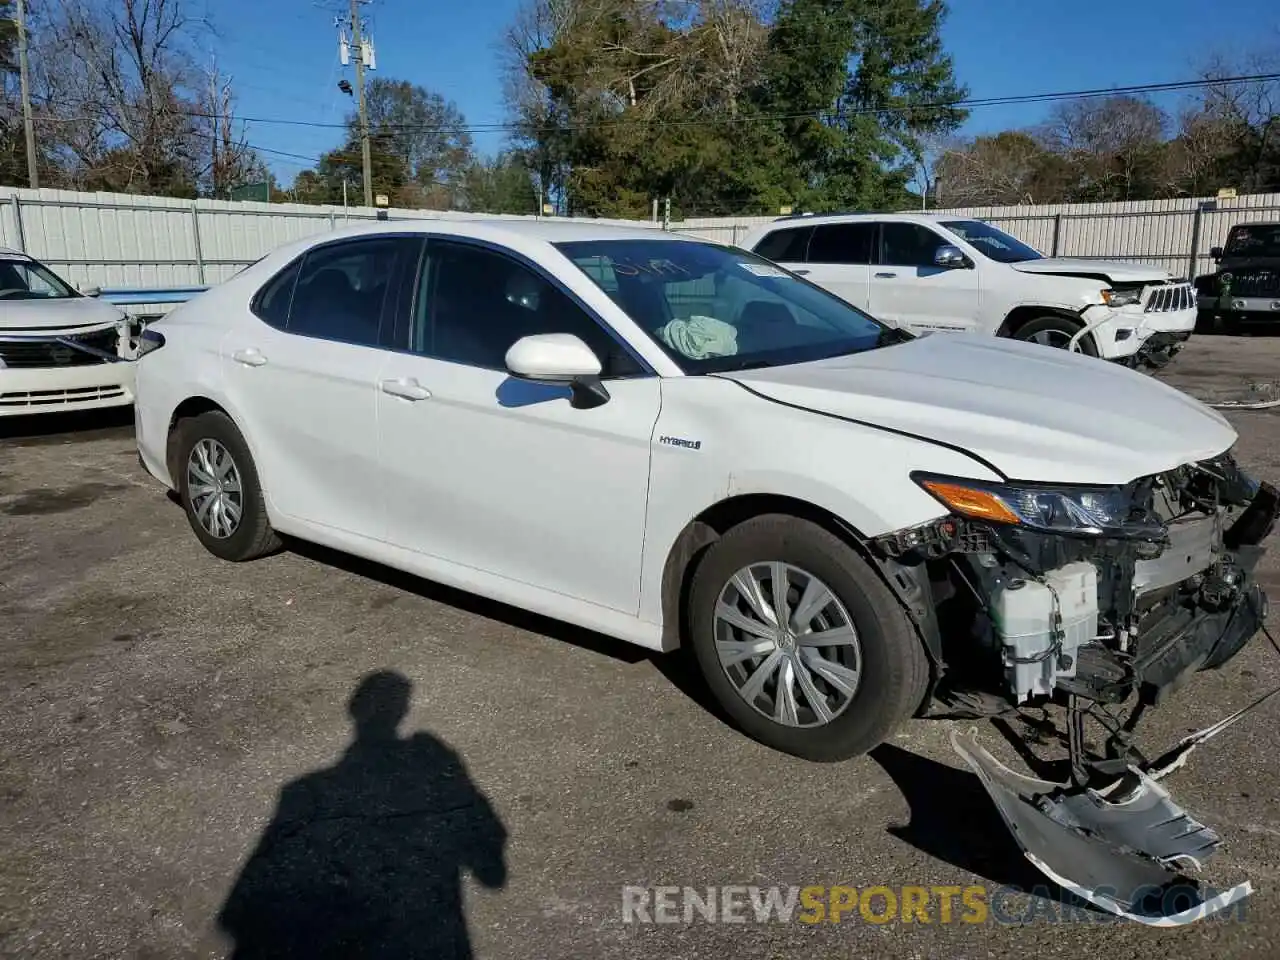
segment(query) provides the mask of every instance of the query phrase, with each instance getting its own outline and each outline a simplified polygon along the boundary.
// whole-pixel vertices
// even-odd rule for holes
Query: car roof
[[[974,219],[963,215],[922,213],[905,212],[802,214],[777,218],[764,227],[769,231],[793,227],[799,227],[820,224],[889,220],[903,222],[937,223],[945,220]]]
[[[699,237],[688,237],[662,230],[657,224],[651,227],[620,222],[553,219],[523,219],[442,217],[438,218],[411,218],[381,221],[343,228],[306,238],[313,243],[326,242],[349,237],[406,233],[444,233],[499,242],[538,240],[553,243],[580,241],[665,239],[686,242],[711,242]]]

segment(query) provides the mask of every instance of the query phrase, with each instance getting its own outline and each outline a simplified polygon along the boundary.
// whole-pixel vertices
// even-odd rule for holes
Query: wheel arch
[[[913,624],[930,660],[930,680],[927,703],[941,671],[941,642],[928,579],[921,579],[909,569],[876,554],[865,536],[851,524],[828,509],[804,499],[780,494],[750,493],[727,497],[704,509],[681,530],[667,555],[662,572],[661,595],[663,618],[663,649],[674,650],[682,646],[687,632],[686,601],[697,566],[707,549],[730,529],[747,520],[766,514],[783,514],[812,522],[838,538],[860,555],[881,578],[897,599]]]
[[[176,441],[178,434],[176,428],[182,420],[193,418],[208,412],[219,412],[231,417],[225,407],[205,395],[193,395],[184,399],[176,406],[169,419],[166,434],[166,465],[172,478],[177,482],[180,466],[177,461],[178,453]]]
[[[170,416],[165,444],[166,465],[175,484],[181,465],[176,463],[178,452],[176,448],[177,428],[180,422],[211,412],[219,412],[228,417],[239,432],[250,453],[263,490],[267,509],[274,523],[274,509],[268,492],[270,488],[266,467],[252,436],[245,428],[244,420],[234,406],[214,396],[212,391],[191,394],[178,403]]]
[[[1073,323],[1077,329],[1084,326],[1084,322],[1079,315],[1061,307],[1022,304],[1012,309],[1006,316],[995,334],[1002,337],[1012,337],[1024,326],[1034,320],[1046,317],[1059,317]]]

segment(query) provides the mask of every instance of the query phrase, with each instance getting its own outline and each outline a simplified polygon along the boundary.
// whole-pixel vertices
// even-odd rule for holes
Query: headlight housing
[[[1116,290],[1108,288],[1101,291],[1101,296],[1104,303],[1112,308],[1136,304],[1141,301],[1142,290]]]
[[[1165,524],[1136,500],[1130,487],[1093,487],[1039,484],[1009,484],[917,473],[911,477],[919,486],[954,513],[967,518],[1020,527],[1041,532],[1084,537],[1104,537],[1160,540],[1166,536]]]

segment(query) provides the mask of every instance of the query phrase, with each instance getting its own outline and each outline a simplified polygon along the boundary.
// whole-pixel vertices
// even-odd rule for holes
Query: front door
[[[918,334],[941,331],[972,332],[977,328],[980,304],[977,268],[939,267],[934,260],[938,248],[951,242],[926,226],[911,222],[883,222],[879,263],[873,268],[870,286],[870,311],[874,316]]]
[[[629,614],[637,614],[652,435],[660,405],[660,378],[645,374],[609,332],[538,269],[494,248],[458,240],[430,239],[409,319],[407,342],[381,373],[378,408],[383,490],[389,513],[388,537],[394,544],[435,558]],[[523,335],[571,332],[585,341],[604,362],[608,402],[590,409],[574,408],[567,388],[518,380],[505,371],[507,349]]]

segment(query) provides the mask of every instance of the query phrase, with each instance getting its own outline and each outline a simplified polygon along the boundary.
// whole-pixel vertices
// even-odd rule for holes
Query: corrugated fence
[[[376,209],[208,200],[190,201],[128,195],[47,190],[10,189],[0,192],[0,244],[33,254],[79,286],[164,287],[216,284],[283,243],[355,222],[377,219]],[[1161,265],[1176,275],[1192,275],[1210,270],[1209,248],[1222,244],[1232,224],[1260,220],[1280,221],[1280,193],[1221,200],[1196,198],[1122,203],[969,208],[943,211],[949,214],[987,219],[1049,255],[1120,259]],[[750,230],[773,217],[691,219],[670,225],[670,230],[740,244]],[[482,217],[486,215],[392,209],[386,212],[390,219]]]

